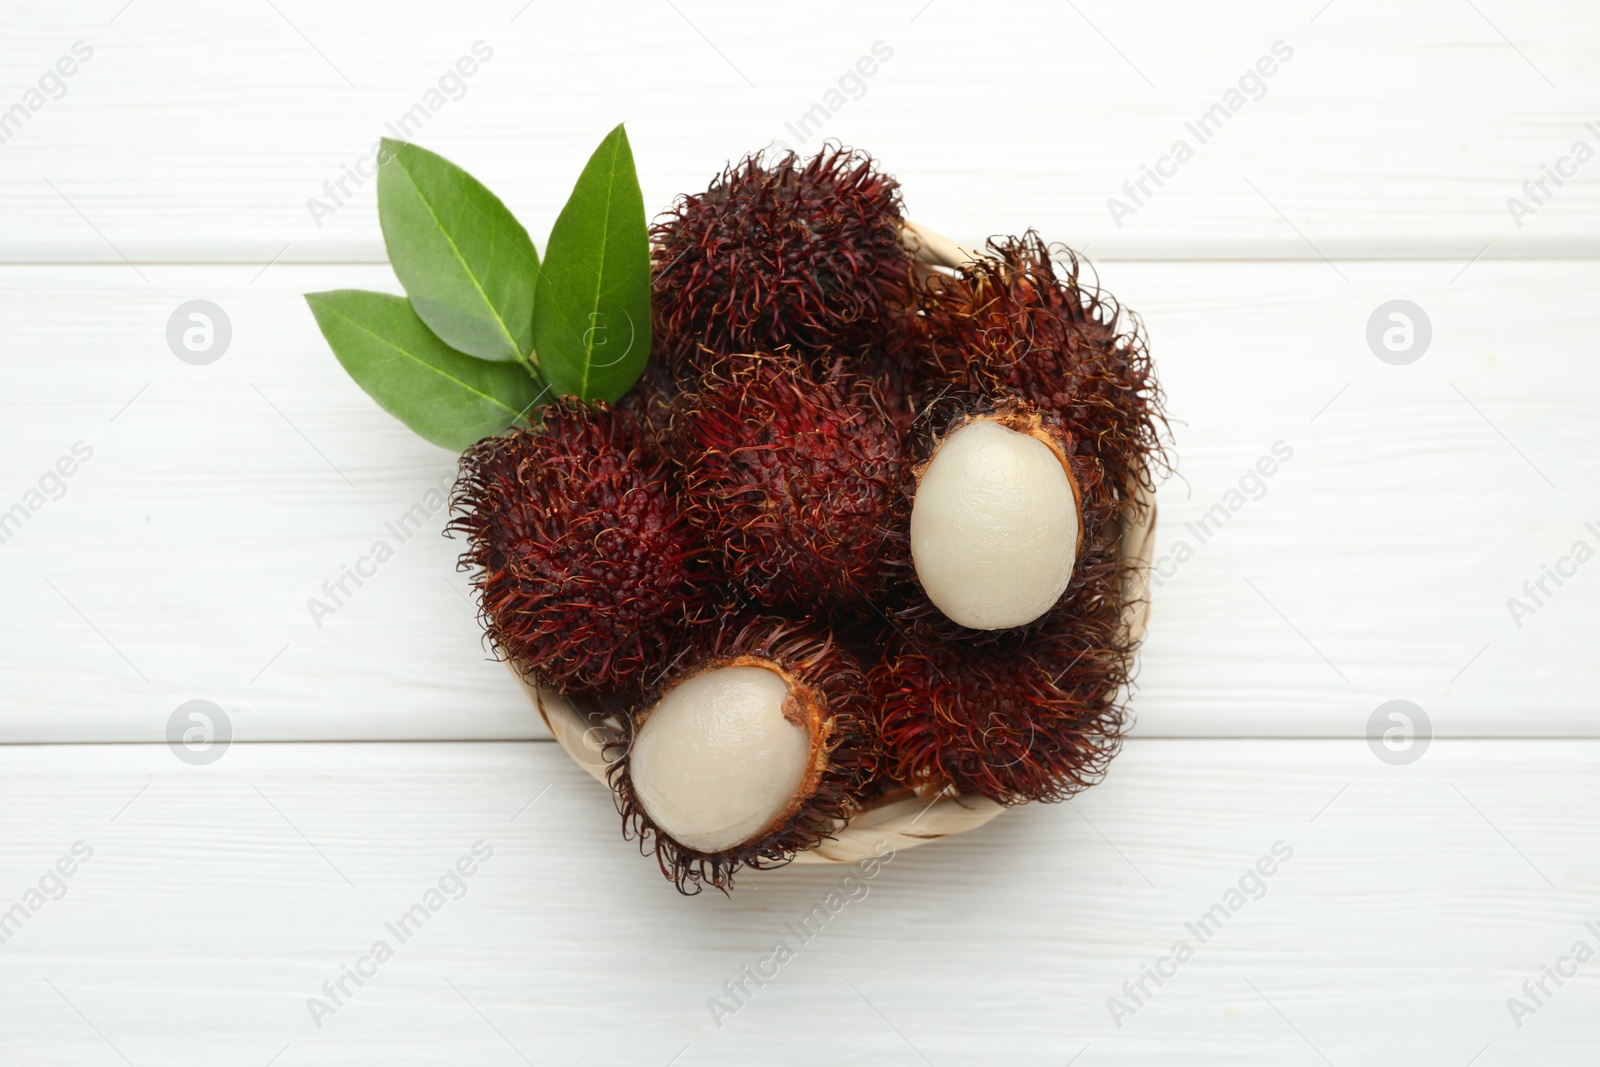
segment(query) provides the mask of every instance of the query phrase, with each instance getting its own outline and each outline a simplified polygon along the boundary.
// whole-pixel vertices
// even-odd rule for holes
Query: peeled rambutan
[[[673,418],[672,451],[682,465],[681,509],[721,557],[723,570],[741,593],[761,605],[788,604],[808,608],[866,604],[879,596],[905,559],[903,461],[898,434],[882,410],[882,399],[871,382],[836,363],[823,375],[812,373],[807,362],[787,350],[772,354],[733,356],[714,364],[697,390],[682,397]]]
[[[663,873],[685,893],[696,893],[706,883],[725,892],[738,869],[777,867],[832,835],[858,810],[855,798],[874,773],[878,752],[861,669],[824,628],[814,623],[755,617],[729,623],[657,688],[632,718],[624,752],[609,770],[626,833],[639,836],[642,852],[655,855]]]
[[[566,693],[625,694],[642,690],[668,666],[686,636],[709,612],[707,549],[679,514],[669,488],[670,462],[652,449],[641,422],[628,412],[566,398],[545,407],[539,427],[487,438],[465,452],[453,497],[451,531],[468,537],[460,569],[474,569],[483,625],[495,648],[526,678]]]
[[[682,196],[652,227],[654,316],[652,356],[680,375],[702,368],[717,357],[790,345],[824,360],[837,355],[870,361],[909,295],[912,259],[901,235],[902,207],[898,181],[878,171],[869,156],[834,145],[805,161],[791,151],[768,162],[756,154],[726,168],[703,194]]]
[[[1083,505],[1091,522],[1126,507],[1136,486],[1154,489],[1154,480],[1164,468],[1162,398],[1139,321],[1103,292],[1078,256],[1063,246],[1050,246],[1031,230],[1023,236],[992,239],[985,254],[965,263],[954,277],[936,272],[924,275],[918,290],[918,313],[907,320],[931,374],[984,397],[1020,397],[1060,417],[1077,458],[1101,471],[1088,479]]]
[[[1079,475],[1085,465],[1076,459],[1060,419],[1018,399],[984,404],[957,417],[946,431],[925,445],[926,457],[914,468],[909,525],[910,552],[918,584],[931,603],[956,625],[976,630],[1000,630],[1026,625],[1048,613],[1071,583],[1083,531]]]

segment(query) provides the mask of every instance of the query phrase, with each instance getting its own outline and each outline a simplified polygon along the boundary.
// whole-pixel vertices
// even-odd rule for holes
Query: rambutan
[[[902,206],[898,181],[878,171],[868,155],[831,145],[807,161],[790,152],[767,162],[758,153],[726,168],[703,194],[682,196],[652,227],[654,318],[652,356],[680,375],[702,368],[717,357],[791,345],[824,361],[841,354],[853,360],[871,360],[909,296],[912,257],[901,236]]]
[[[882,399],[871,382],[836,363],[823,375],[813,374],[807,363],[787,349],[774,354],[730,357],[711,367],[698,390],[683,397],[674,415],[672,448],[682,465],[681,509],[721,556],[724,571],[741,592],[760,605],[789,604],[807,608],[860,605],[876,598],[905,559],[903,461],[898,435],[882,410]]]
[[[1103,292],[1085,264],[1069,248],[1047,245],[1034,231],[1020,237],[992,238],[985,254],[966,262],[956,275],[926,273],[918,289],[918,314],[908,320],[931,374],[988,397],[1020,397],[1060,417],[1076,458],[1101,470],[1088,478],[1082,503],[1091,524],[1128,505],[1135,485],[1151,489],[1165,467],[1162,399],[1140,321]]]
[[[625,694],[641,690],[666,668],[688,634],[709,613],[707,551],[695,531],[679,514],[669,488],[670,463],[651,448],[642,424],[629,412],[567,398],[543,408],[541,426],[483,440],[464,453],[453,497],[451,531],[468,537],[460,568],[475,571],[482,621],[493,646],[525,677],[563,692]]]
[[[910,485],[909,544],[917,582],[930,603],[956,625],[974,630],[1003,630],[1025,625],[1047,614],[1070,584],[1083,534],[1080,475],[1096,473],[1075,457],[1060,418],[1014,398],[1002,402],[978,401],[948,420],[948,429],[925,442]]]
[[[755,616],[729,624],[656,690],[632,719],[625,752],[609,770],[627,834],[639,836],[642,852],[654,854],[664,874],[684,892],[693,894],[705,883],[726,892],[736,871],[744,867],[762,869],[788,863],[797,851],[812,848],[841,828],[857,810],[856,796],[873,775],[878,754],[860,668],[821,625]]]
[[[1078,594],[1059,603],[1037,627],[981,647],[949,640],[935,630],[914,625],[893,635],[869,677],[869,695],[882,739],[886,774],[918,789],[977,793],[1003,804],[1064,799],[1098,781],[1120,745],[1127,721],[1120,697],[1128,681],[1134,641],[1121,620],[1121,601],[1104,596],[1110,580],[1121,576],[1116,555],[1098,551],[1083,562],[1091,573],[1080,580]]]
[[[646,363],[640,376],[615,405],[617,409],[626,412],[637,420],[643,429],[653,453],[665,453],[672,411],[686,384],[676,379],[654,361]]]

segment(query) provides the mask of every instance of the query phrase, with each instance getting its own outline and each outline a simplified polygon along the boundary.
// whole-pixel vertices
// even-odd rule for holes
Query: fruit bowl
[[[506,205],[456,164],[415,145],[383,142],[378,208],[392,267],[407,296],[342,289],[306,298],[339,362],[379,404],[429,441],[461,454],[448,531],[466,543],[457,568],[471,573],[487,645],[512,668],[563,750],[612,791],[624,828],[682,893],[729,889],[736,871],[801,862],[848,862],[975,828],[1017,803],[1062,801],[1101,780],[1128,727],[1126,700],[1145,620],[1156,479],[1167,470],[1162,397],[1141,322],[1105,292],[1083,257],[1033,231],[992,237],[975,253],[905,218],[900,183],[866,153],[831,144],[806,160],[791,152],[745,156],[648,221],[625,130],[617,126],[596,147],[540,252]]]
[[[816,847],[795,853],[792,862],[808,864],[849,863],[934,841],[981,827],[1008,809],[1005,805],[975,792],[960,793],[948,788],[924,790],[895,785],[860,801],[854,814]],[[531,684],[512,668],[512,672],[558,744],[573,761],[610,793],[608,752],[614,754],[625,741],[619,719],[602,712],[583,710],[560,694]],[[1122,520],[1119,543],[1123,562],[1121,623],[1126,631],[1130,658],[1135,654],[1150,614],[1148,581],[1157,510],[1153,491],[1135,482],[1128,493],[1131,503]],[[921,271],[960,270],[977,256],[933,231],[907,220],[902,233]]]

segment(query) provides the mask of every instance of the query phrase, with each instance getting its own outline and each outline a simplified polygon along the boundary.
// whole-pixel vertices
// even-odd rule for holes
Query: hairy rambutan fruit
[[[902,209],[899,182],[877,170],[869,156],[834,145],[805,161],[791,151],[767,162],[758,153],[726,168],[703,194],[682,196],[653,226],[653,356],[681,376],[719,356],[791,346],[819,357],[868,358],[909,296],[912,258],[901,236]]]
[[[672,448],[682,465],[681,511],[700,530],[708,544],[721,552],[724,571],[743,594],[763,606],[784,603],[808,608],[863,604],[879,595],[905,557],[903,463],[899,437],[882,409],[882,399],[870,381],[835,364],[824,375],[815,375],[804,361],[785,349],[777,354],[729,357],[710,368],[698,391],[684,396],[674,415]]]
[[[452,502],[451,531],[468,537],[460,569],[474,569],[483,625],[495,648],[525,677],[563,692],[623,694],[640,691],[668,666],[687,632],[708,613],[707,553],[696,531],[681,518],[669,488],[670,463],[651,448],[641,423],[628,412],[566,398],[544,408],[540,427],[485,439],[464,453]]]
[[[931,447],[927,458],[916,467],[909,527],[910,552],[918,582],[929,600],[951,621],[973,630],[1000,630],[1026,625],[1048,613],[1070,584],[1083,531],[1078,479],[1059,420],[1022,401],[1010,401],[961,416]]]
[[[640,376],[615,405],[617,409],[626,412],[639,422],[654,453],[662,454],[666,451],[672,411],[685,386],[655,362],[647,362]]]
[[[1097,781],[1118,749],[1126,724],[1123,702],[1142,625],[1130,601],[1139,594],[1138,558],[1125,555],[1120,521],[1084,524],[1068,588],[1044,615],[1027,626],[990,632],[977,642],[935,612],[904,612],[880,644],[883,650],[869,674],[869,700],[878,720],[884,774],[920,789],[979,793],[1002,804],[1063,799]]]
[[[737,869],[777,867],[830,836],[857,810],[855,797],[874,772],[877,754],[860,668],[825,629],[815,624],[757,617],[730,624],[667,681],[633,718],[625,752],[609,771],[627,833],[639,835],[642,850],[655,855],[663,873],[685,893],[698,892],[704,883],[726,891]]]
[[[1023,236],[991,239],[986,253],[963,264],[956,275],[927,273],[918,289],[918,314],[907,319],[931,375],[983,396],[1024,398],[1060,418],[1077,458],[1100,469],[1085,486],[1084,511],[1099,519],[1128,505],[1135,485],[1150,489],[1164,468],[1162,398],[1139,321],[1103,292],[1078,256],[1063,246],[1049,246],[1032,230]]]
[[[1098,781],[1120,746],[1126,719],[1118,697],[1127,682],[1133,644],[1110,605],[1079,604],[1058,606],[1026,639],[975,648],[917,628],[895,635],[869,677],[869,700],[879,718],[885,772],[894,779],[922,789],[979,793],[1002,804],[1064,799]],[[1095,596],[1096,582],[1085,586]]]

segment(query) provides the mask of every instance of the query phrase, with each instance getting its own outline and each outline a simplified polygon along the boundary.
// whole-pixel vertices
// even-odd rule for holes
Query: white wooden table
[[[0,862],[0,1053],[24,1064],[616,1063],[1249,1064],[1588,1064],[1600,1034],[1600,846],[1600,447],[1600,313],[1600,9],[1577,2],[990,4],[905,0],[760,8],[705,0],[611,3],[84,0],[8,11],[0,37]],[[1161,490],[1160,581],[1134,703],[1139,727],[1106,782],[1069,805],[1021,809],[968,836],[899,855],[866,882],[802,867],[747,878],[731,898],[680,899],[620,833],[609,798],[550,744],[508,675],[486,657],[440,513],[402,545],[386,527],[452,472],[453,457],[416,439],[361,395],[328,353],[298,294],[341,285],[390,289],[365,162],[373,141],[405,116],[410,137],[461,162],[504,197],[540,242],[592,143],[626,119],[651,210],[704,183],[726,158],[777,140],[810,150],[825,136],[869,148],[904,182],[911,216],[965,242],[1029,226],[1089,251],[1110,290],[1145,317],[1176,421],[1181,475]],[[167,346],[168,318],[190,299],[220,306],[233,334],[216,362],[191,366]],[[1385,362],[1368,344],[1369,319],[1392,299],[1420,307],[1432,340],[1413,363]],[[203,766],[179,759],[165,740],[174,711],[191,699],[217,704],[232,735]],[[381,537],[399,551],[320,627],[306,603]],[[1428,719],[1400,755],[1368,738],[1375,712],[1389,700],[1410,700]],[[745,978],[783,937],[796,951],[762,987]],[[877,48],[871,77],[844,77]],[[390,931],[419,902],[428,919]],[[1247,474],[1278,449],[1270,479]]]

